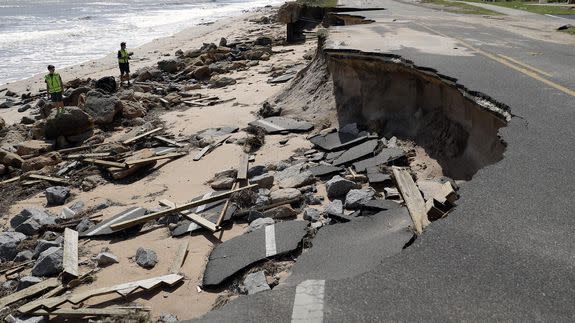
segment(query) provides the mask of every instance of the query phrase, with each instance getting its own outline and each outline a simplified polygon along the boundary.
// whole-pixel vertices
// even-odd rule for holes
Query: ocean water
[[[258,7],[281,4],[284,0],[104,0],[97,1],[82,0],[0,0],[0,84],[22,79],[38,73],[44,73],[48,64],[55,65],[57,69],[103,57],[117,50],[121,41],[126,41],[129,48],[134,48],[157,38],[168,36],[191,26],[241,14],[243,10]]]

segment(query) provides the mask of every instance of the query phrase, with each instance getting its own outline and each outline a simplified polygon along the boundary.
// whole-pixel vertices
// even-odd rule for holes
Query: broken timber
[[[125,162],[126,165],[131,166],[135,165],[149,163],[147,162],[165,159],[177,158],[188,154],[186,153],[169,153],[171,154],[166,154],[158,156],[143,159],[128,161]]]
[[[187,254],[189,245],[187,241],[182,241],[179,246],[175,257],[173,262],[170,267],[169,272],[171,274],[178,274]]]
[[[120,168],[124,169],[128,168],[128,165],[125,163],[121,163],[108,161],[95,159],[93,159],[87,158],[82,160],[85,162],[86,162],[101,166],[112,167]]]
[[[156,128],[147,132],[141,134],[132,138],[128,139],[123,142],[123,144],[128,144],[138,140],[142,138],[155,133],[163,129],[162,127],[157,127],[159,128]]]
[[[123,316],[132,314],[141,309],[136,308],[132,309],[122,308],[82,308],[78,309],[57,309],[53,311],[38,310],[28,314],[38,316],[46,316],[50,315],[57,316],[73,317],[96,316]]]
[[[2,185],[6,184],[20,180],[21,177],[20,176],[16,176],[16,177],[11,178],[7,180],[0,182],[0,185]]]
[[[240,160],[240,163],[237,175],[237,179],[240,180],[247,180],[247,174],[249,162],[249,156],[247,153],[243,153]]]
[[[425,202],[419,190],[408,171],[404,168],[396,167],[395,166],[391,168],[399,190],[405,202],[413,222],[416,233],[421,234],[424,228],[430,223],[427,217]]]
[[[221,200],[230,196],[235,193],[246,189],[250,189],[258,186],[257,184],[253,184],[235,190],[231,190],[225,193],[221,194],[197,201],[191,202],[174,208],[153,213],[129,220],[111,225],[110,228],[115,231],[121,230],[159,218],[166,215],[179,212],[201,205]]]
[[[225,217],[229,204],[230,201],[229,198],[228,198],[225,203],[216,222],[216,226],[219,228]],[[234,182],[232,186],[232,190],[236,189],[238,182]]]
[[[31,174],[26,177],[35,179],[44,180],[51,182],[63,184],[69,184],[68,181],[60,178],[58,178],[47,176],[35,174]]]
[[[0,299],[0,308],[4,308],[5,306],[9,305],[18,301],[40,293],[45,290],[51,288],[56,287],[60,285],[60,283],[57,278],[51,278],[11,294]]]
[[[229,136],[225,136],[212,144],[209,145],[203,148],[193,159],[195,161],[196,161],[200,160],[203,156],[207,154],[220,145],[230,137],[232,135],[227,135]]]
[[[216,224],[213,223],[197,214],[190,212],[182,212],[181,214],[188,219],[193,222],[200,226],[205,228],[211,231],[212,232],[216,232],[217,228]],[[176,204],[168,200],[162,200],[161,199],[160,204],[170,207],[172,209],[176,208]]]
[[[73,304],[78,304],[92,297],[109,294],[115,292],[122,296],[126,296],[140,289],[148,290],[163,284],[172,286],[183,279],[183,276],[172,274],[167,275],[112,286],[88,290],[84,292],[72,294],[66,294],[61,296],[36,300],[28,303],[17,309],[21,313],[28,313],[37,309],[42,308],[50,310],[64,303],[69,302]],[[31,286],[34,287],[39,285],[44,282]]]
[[[105,152],[103,153],[96,153],[76,154],[71,154],[66,156],[65,158],[68,159],[75,159],[94,158],[107,157],[111,155],[111,153],[109,152]]]
[[[152,137],[155,139],[161,141],[174,146],[179,147],[179,148],[184,147],[184,145],[179,143],[174,140],[172,140],[162,136],[157,135]]]
[[[65,228],[64,232],[63,261],[63,273],[73,277],[78,277],[78,232],[68,228]]]

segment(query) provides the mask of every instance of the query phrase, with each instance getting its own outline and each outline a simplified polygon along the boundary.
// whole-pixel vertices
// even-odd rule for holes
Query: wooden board
[[[18,301],[35,295],[41,293],[41,292],[50,288],[56,287],[60,285],[60,283],[57,278],[51,278],[38,283],[33,285],[29,287],[16,292],[10,294],[0,299],[0,308],[2,308]]]
[[[175,257],[171,265],[168,273],[171,274],[178,274],[187,254],[188,250],[189,244],[187,240],[181,242],[179,246]]]
[[[155,139],[166,143],[177,147],[184,147],[184,145],[179,143],[174,140],[172,140],[162,136],[157,135],[153,137]]]
[[[133,309],[119,308],[81,308],[79,309],[57,309],[53,311],[37,310],[28,314],[36,316],[48,316],[52,315],[54,316],[73,317],[96,316],[122,316],[129,315],[137,311],[137,308]]]
[[[193,213],[189,213],[187,214],[183,214],[184,216],[185,217],[194,222],[200,226],[205,228],[211,231],[211,232],[215,232],[217,229],[217,227],[215,223],[213,223],[197,214]]]
[[[77,159],[92,158],[96,158],[107,157],[111,155],[111,153],[109,152],[105,152],[103,153],[96,153],[76,154],[71,154],[64,157],[67,159]]]
[[[167,154],[148,158],[136,160],[128,161],[124,162],[129,166],[130,166],[147,163],[151,161],[153,161],[165,159],[177,158],[188,154],[186,153],[169,153],[171,154]]]
[[[83,146],[68,148],[57,150],[60,154],[63,154],[75,152],[89,149],[105,145],[110,143],[98,143],[100,144],[96,144],[87,146]]]
[[[60,178],[58,178],[47,176],[35,174],[32,174],[28,175],[28,178],[38,179],[41,180],[45,180],[51,182],[63,184],[68,184],[68,181]]]
[[[225,136],[214,143],[205,147],[195,156],[193,160],[196,161],[200,160],[203,156],[207,154],[214,149],[220,145],[230,137],[232,135],[229,135]]]
[[[247,180],[247,175],[249,163],[249,154],[245,153],[244,152],[240,158],[240,162],[237,175],[237,179],[240,180]]]
[[[90,289],[81,293],[66,294],[61,296],[41,299],[27,303],[17,309],[21,313],[28,313],[40,308],[45,308],[50,310],[64,303],[69,302],[73,304],[77,304],[95,296],[105,295],[111,293],[129,290],[133,292],[139,289],[149,290],[162,284],[165,284],[171,286],[183,279],[183,276],[172,274],[126,283],[120,284],[108,287]],[[128,294],[120,294],[124,296]],[[37,284],[31,287],[39,285]]]
[[[64,273],[74,277],[78,277],[78,232],[68,228],[65,228],[64,233],[63,256],[63,271]]]
[[[405,202],[411,217],[414,224],[414,228],[417,234],[421,234],[424,228],[430,223],[427,217],[425,202],[419,190],[408,171],[404,168],[396,167],[392,167],[392,171],[400,193]]]
[[[150,135],[162,130],[164,128],[160,127],[157,127],[159,128],[156,128],[147,132],[141,134],[132,138],[128,139],[123,142],[123,144],[128,144],[138,140],[142,138]]]
[[[228,198],[225,203],[215,224],[217,225],[215,226],[219,229],[227,212],[227,210],[229,206],[229,202],[230,202],[229,198]],[[232,186],[232,190],[236,189],[238,185],[238,182],[234,182]]]
[[[100,166],[113,167],[124,169],[128,168],[128,165],[124,163],[113,162],[102,160],[87,158],[82,160],[85,162],[86,162],[98,165]]]
[[[117,223],[110,226],[111,229],[115,231],[121,230],[143,223],[159,218],[166,215],[176,213],[202,205],[224,199],[230,196],[235,193],[245,189],[250,189],[258,186],[257,184],[253,184],[235,190],[231,190],[227,192],[217,195],[213,196],[197,201],[192,202],[167,210],[165,210],[149,214],[136,218],[130,220]]]
[[[21,177],[20,176],[16,176],[16,177],[11,178],[7,180],[0,182],[0,185],[2,185],[6,184],[20,180]]]

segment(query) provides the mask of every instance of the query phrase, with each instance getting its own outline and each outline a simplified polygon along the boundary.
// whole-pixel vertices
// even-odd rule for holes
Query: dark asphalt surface
[[[440,73],[455,78],[468,89],[481,92],[510,107],[514,116],[508,126],[499,132],[507,147],[503,160],[480,170],[471,181],[462,186],[457,209],[445,219],[433,223],[411,246],[396,254],[384,258],[374,268],[372,263],[362,263],[358,271],[352,257],[343,257],[333,271],[327,264],[324,268],[326,278],[324,308],[324,322],[406,321],[536,321],[573,322],[575,318],[575,207],[575,177],[572,167],[575,156],[573,141],[575,137],[575,98],[549,85],[477,53],[471,56],[450,56],[427,53],[408,47],[391,52],[413,61],[417,65],[435,69]],[[432,28],[448,36],[462,39],[474,37],[472,45],[488,52],[518,58],[552,75],[548,79],[572,90],[575,86],[575,47],[531,39],[499,29],[470,24],[466,29],[433,20]],[[221,309],[203,316],[203,321],[291,322],[295,286],[286,284],[268,292],[240,298]],[[372,12],[364,15],[375,20],[397,16],[418,18],[400,26],[422,31],[428,9],[383,0],[381,5],[389,9],[384,12]],[[335,229],[338,234],[322,236],[318,246],[333,244],[336,249],[346,240],[352,241],[367,230],[353,221]],[[295,282],[321,275],[321,267],[313,266],[302,256],[293,269]],[[347,262],[349,266],[347,273],[364,272],[357,275],[335,275]],[[377,29],[377,24],[368,25],[384,39],[387,29]],[[529,51],[543,53],[536,56],[524,56]],[[511,37],[514,41],[511,46],[498,46],[493,44],[509,44]],[[372,245],[365,253],[374,251]]]

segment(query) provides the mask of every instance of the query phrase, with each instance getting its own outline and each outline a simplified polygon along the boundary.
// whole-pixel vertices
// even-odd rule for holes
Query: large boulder
[[[7,166],[11,166],[17,168],[21,168],[24,161],[20,156],[14,153],[6,151],[7,150],[0,149],[0,163],[5,165]]]
[[[80,87],[70,91],[70,92],[67,96],[63,98],[64,105],[69,106],[79,106],[80,96],[90,91],[90,87]]]
[[[107,93],[112,93],[116,92],[117,86],[117,84],[115,78],[111,76],[107,76],[102,78],[97,81],[96,82],[95,87]]]
[[[51,247],[41,253],[32,270],[32,274],[35,276],[45,277],[46,276],[55,276],[59,274],[63,269],[63,251],[61,247]]]
[[[182,64],[177,61],[173,59],[169,59],[167,60],[163,60],[158,62],[158,68],[162,71],[169,73],[176,73],[179,69]]]
[[[110,95],[96,90],[92,90],[87,93],[86,98],[86,102],[84,108],[85,112],[89,114],[93,119],[95,124],[108,124],[113,122],[116,116],[122,109],[122,104],[120,100],[114,95]]]
[[[0,260],[5,261],[9,261],[13,259],[18,253],[17,246],[18,248],[19,243],[26,239],[26,235],[18,232],[13,232],[7,231],[9,232],[4,232],[0,233]]]
[[[47,166],[51,166],[59,164],[62,160],[61,155],[57,152],[52,152],[36,157],[25,160],[22,164],[21,169],[25,172],[36,170],[39,170]]]
[[[44,226],[50,225],[54,225],[57,223],[55,221],[56,217],[44,211],[38,209],[30,208],[25,208],[17,215],[10,220],[10,224],[15,231],[22,233],[26,235],[32,235],[36,234],[38,230]]]
[[[60,136],[71,136],[85,133],[93,128],[93,120],[90,115],[83,111],[79,108],[74,106],[67,106],[59,113],[54,109],[47,118],[44,130],[45,135],[47,139],[56,139]]]

